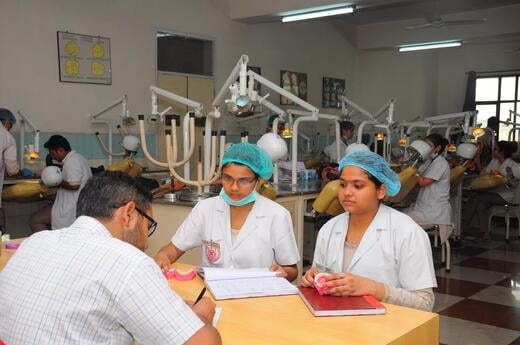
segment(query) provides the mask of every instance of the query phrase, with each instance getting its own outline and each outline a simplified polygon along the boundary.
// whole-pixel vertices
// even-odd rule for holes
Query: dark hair
[[[62,148],[66,150],[66,151],[70,151],[71,147],[67,139],[64,137],[60,135],[54,135],[49,138],[49,140],[44,144],[44,148],[51,149],[55,149]]]
[[[494,116],[493,116],[487,119],[487,127],[488,127],[496,131],[498,131],[499,124],[499,120],[498,117]]]
[[[131,201],[135,202],[137,207],[143,210],[149,209],[152,198],[152,194],[134,179],[127,174],[119,171],[105,171],[89,179],[83,189],[81,190],[77,204],[77,217],[82,216],[87,216],[99,218],[112,218],[115,209],[122,206]]]
[[[506,141],[499,141],[497,145],[499,151],[503,153],[504,158],[511,158],[516,148],[514,144],[510,142]]]
[[[349,121],[344,121],[340,122],[340,129],[341,131],[354,130],[355,127],[353,123]]]
[[[441,146],[441,148],[440,153],[444,152],[444,151],[446,147],[449,143],[449,141],[441,135],[436,133],[434,133],[425,137],[425,140],[430,140],[433,144],[435,146]]]

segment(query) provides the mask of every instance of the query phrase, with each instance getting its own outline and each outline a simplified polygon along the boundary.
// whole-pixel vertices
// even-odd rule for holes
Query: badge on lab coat
[[[205,252],[208,259],[213,264],[218,262],[221,256],[221,251],[220,244],[216,242],[204,240],[203,242],[205,246]]]

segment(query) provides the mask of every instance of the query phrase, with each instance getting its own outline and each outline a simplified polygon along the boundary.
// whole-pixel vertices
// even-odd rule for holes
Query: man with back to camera
[[[53,159],[59,162],[63,162],[62,181],[59,186],[55,201],[53,205],[49,205],[42,208],[31,215],[31,230],[35,232],[47,229],[50,223],[52,229],[58,229],[70,226],[74,221],[76,217],[76,204],[80,192],[87,181],[92,175],[91,170],[86,159],[80,154],[72,149],[67,139],[60,135],[52,135],[44,145],[49,151]]]
[[[151,194],[134,179],[121,172],[104,172],[90,179],[80,193],[77,206],[78,218],[69,228],[35,233],[25,241],[0,273],[0,337],[8,345],[25,344],[67,344],[74,343],[97,344],[131,344],[134,340],[142,344],[220,344],[220,337],[216,329],[211,326],[215,306],[209,298],[204,298],[190,308],[169,286],[160,269],[151,258],[142,251],[148,247],[148,239],[158,224],[152,219]]]
[[[19,171],[19,166],[16,160],[17,152],[16,143],[13,135],[9,132],[16,122],[16,119],[9,109],[0,108],[0,120],[2,125],[0,127],[0,208],[2,207],[1,200],[1,195],[3,187],[4,177],[5,173],[10,176],[16,175]]]
[[[354,134],[355,127],[353,123],[349,121],[341,121],[340,124],[340,138],[335,140],[332,144],[329,145],[324,148],[323,153],[329,157],[330,161],[337,162],[342,158],[348,145],[348,140],[352,138]],[[336,144],[337,140],[340,140],[340,158],[336,157],[337,155],[336,148]]]

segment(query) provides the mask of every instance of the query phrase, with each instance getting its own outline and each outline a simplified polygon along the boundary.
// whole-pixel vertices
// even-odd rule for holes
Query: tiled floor
[[[440,314],[441,344],[454,345],[497,345],[520,344],[520,243],[516,231],[509,244],[504,241],[503,229],[493,227],[492,241],[486,242],[465,242],[465,248],[452,250],[452,270],[448,273],[441,267],[438,250],[434,250],[434,255],[437,271],[438,287],[435,291],[436,299],[434,311]]]

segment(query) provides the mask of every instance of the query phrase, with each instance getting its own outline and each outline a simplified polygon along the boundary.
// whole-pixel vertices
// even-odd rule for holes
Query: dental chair
[[[518,232],[520,238],[520,181],[517,179],[520,178],[520,166],[514,167],[512,173],[516,183],[513,201],[500,206],[492,206],[489,212],[490,212],[488,222],[488,228],[491,234],[491,222],[492,218],[500,216],[505,218],[506,228],[505,241],[509,243],[510,237],[510,218],[513,217],[517,218],[518,222]]]

